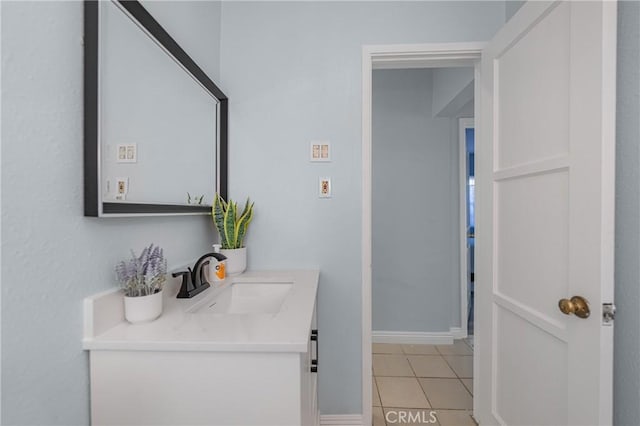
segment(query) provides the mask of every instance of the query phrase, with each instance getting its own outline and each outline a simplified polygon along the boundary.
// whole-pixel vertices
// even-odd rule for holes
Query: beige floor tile
[[[469,392],[473,395],[473,379],[471,378],[462,378],[461,380]]]
[[[386,426],[386,423],[384,419],[384,415],[383,411],[381,407],[373,407],[372,415],[373,419],[373,426]]]
[[[426,378],[419,379],[421,385],[424,390],[427,397],[433,408],[438,409],[472,409],[473,403],[472,397],[459,379]]]
[[[372,378],[373,391],[372,389],[373,399],[373,406],[376,407],[381,407],[381,403],[379,395],[375,377]]]
[[[474,336],[472,335],[462,340],[471,348],[472,352],[474,348]]]
[[[438,425],[435,411],[430,409],[418,409],[396,408],[398,407],[390,408],[385,407],[384,410],[385,419],[389,420],[389,425],[426,426],[436,426]]]
[[[454,378],[457,376],[442,356],[426,355],[407,356],[407,357],[417,377],[431,377],[450,378]]]
[[[472,351],[469,345],[462,340],[455,340],[452,345],[437,345],[437,350],[443,355],[473,355]]]
[[[414,375],[409,363],[404,355],[384,354],[373,354],[373,370],[376,377],[382,376],[405,377],[413,377]]]
[[[439,354],[435,346],[436,345],[416,344],[404,345],[403,343],[402,348],[405,354],[412,355],[437,355]]]
[[[431,408],[427,400],[417,379],[405,377],[377,377],[376,379],[383,407],[418,408]]]
[[[372,343],[372,353],[377,354],[401,354],[403,353],[402,349],[402,345],[397,344]]]
[[[475,422],[471,416],[471,411],[459,410],[436,410],[436,416],[440,425],[443,426],[476,426]]]
[[[447,355],[443,357],[449,365],[453,370],[459,378],[473,378],[473,356],[465,356]]]

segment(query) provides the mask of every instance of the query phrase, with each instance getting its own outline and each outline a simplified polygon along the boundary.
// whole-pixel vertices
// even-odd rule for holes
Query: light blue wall
[[[432,100],[434,92],[434,71],[427,69],[409,69],[405,70],[377,70],[373,72],[373,224],[373,272],[372,299],[373,331],[449,332],[451,326],[459,326],[460,287],[458,261],[458,191],[451,177],[456,177],[458,168],[457,139],[452,138],[451,125],[458,120],[447,118],[432,118]],[[459,313],[455,319],[451,312]]]
[[[82,298],[114,286],[112,266],[132,248],[138,249],[151,242],[164,246],[170,264],[177,264],[193,258],[208,248],[215,236],[209,219],[203,216],[189,217],[120,219],[96,219],[83,217],[82,125],[83,121],[82,90],[83,2],[3,2],[2,10],[2,334],[2,424],[80,425],[89,423],[89,398],[88,355],[81,349],[82,326]],[[171,19],[184,38],[193,42],[188,48],[206,58],[207,49],[219,39],[219,28],[205,19],[180,22],[182,14],[177,13]],[[198,14],[219,16],[219,4],[197,5]],[[186,12],[194,3],[176,5],[164,3],[154,7]],[[208,59],[205,69],[213,74],[218,68],[218,59]]]
[[[616,316],[614,355],[614,424],[622,426],[640,425],[640,312],[638,308],[640,304],[640,107],[640,4],[636,1],[619,2],[618,19],[617,132],[616,221],[616,262],[615,269],[616,279],[615,300],[618,310]]]
[[[506,0],[505,3],[505,21],[508,21],[520,8],[526,1],[524,0]]]
[[[220,75],[220,62],[221,1],[188,0],[172,1],[142,0],[141,2],[144,6],[165,29],[192,58],[199,66],[205,70],[213,81],[218,83]]]
[[[433,91],[432,114],[435,117],[448,117],[453,115],[458,111],[474,97],[474,69],[470,67],[457,67],[453,68],[438,68],[433,70]]]
[[[319,267],[321,271],[318,307],[319,326],[322,334],[319,399],[322,414],[361,413],[361,102],[362,44],[443,42],[488,40],[504,22],[504,2],[471,2],[222,2],[221,83],[230,99],[230,195],[239,200],[249,195],[256,201],[256,214],[248,240],[250,268]],[[326,164],[309,163],[309,142],[316,139],[331,140],[333,162]],[[317,199],[318,176],[332,177],[333,199]]]

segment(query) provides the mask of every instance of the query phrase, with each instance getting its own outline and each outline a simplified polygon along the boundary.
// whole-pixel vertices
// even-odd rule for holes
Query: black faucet
[[[188,271],[183,271],[172,273],[173,278],[174,277],[182,276],[182,284],[179,292],[176,298],[191,298],[210,287],[204,275],[204,267],[210,263],[209,257],[215,257],[218,261],[226,259],[226,257],[219,253],[207,253],[199,258],[192,269],[187,267]]]

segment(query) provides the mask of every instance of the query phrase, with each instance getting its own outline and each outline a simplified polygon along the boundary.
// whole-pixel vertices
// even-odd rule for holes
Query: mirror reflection
[[[85,216],[96,216],[143,214],[207,214],[216,192],[226,195],[227,98],[206,74],[160,25],[138,1],[95,1],[87,0],[85,4]]]
[[[203,203],[211,204],[216,187],[217,100],[208,92],[113,2],[100,2],[103,9],[101,24],[101,69],[100,108],[103,201],[123,201],[141,203],[177,204],[196,203],[201,199]]]

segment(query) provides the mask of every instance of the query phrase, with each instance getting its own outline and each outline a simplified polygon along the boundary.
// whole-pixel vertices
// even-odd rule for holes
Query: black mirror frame
[[[99,0],[84,0],[84,215],[91,217],[107,216],[205,214],[210,213],[211,206],[104,202],[100,199],[99,152],[98,116],[99,94]],[[219,127],[217,184],[219,193],[226,199],[228,183],[228,98],[207,75],[137,0],[114,0],[130,13],[167,52],[196,78],[206,90],[219,101]]]

